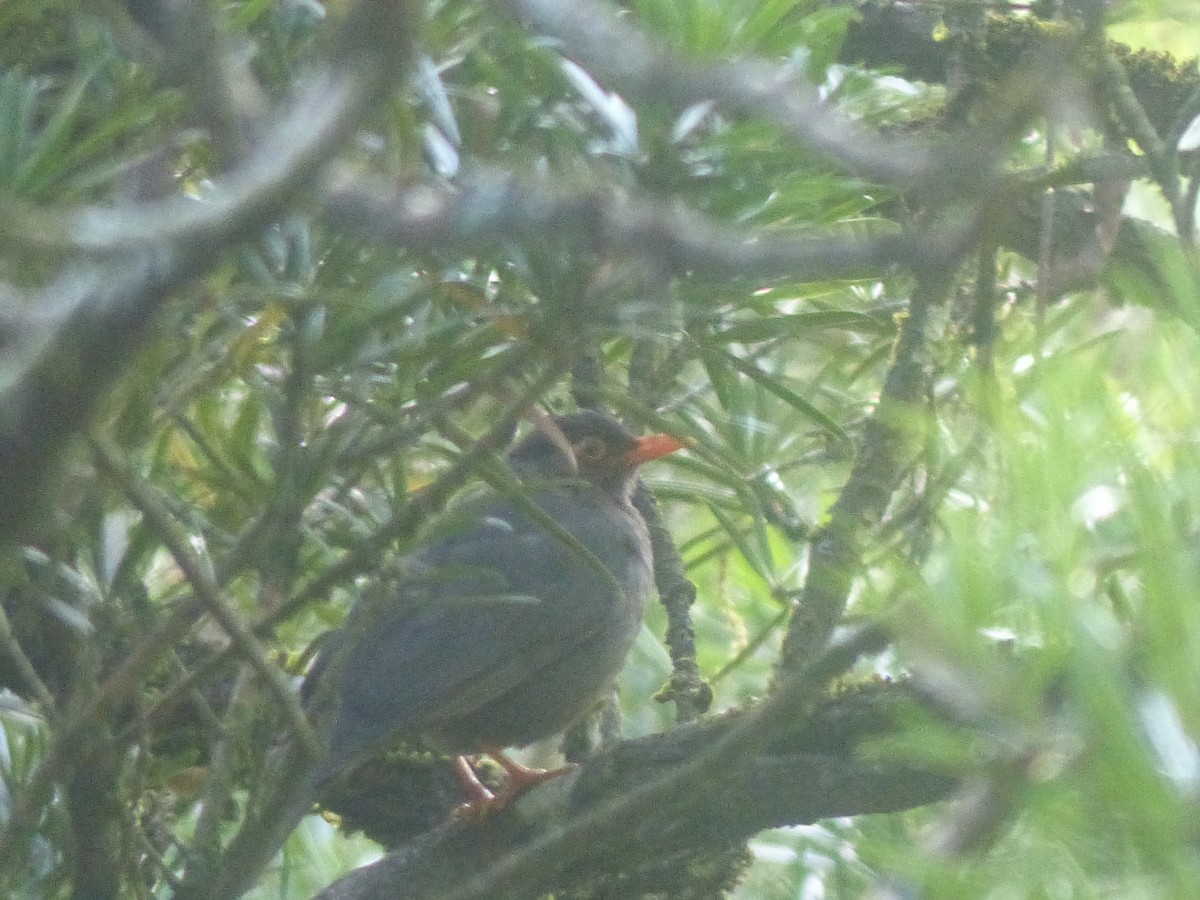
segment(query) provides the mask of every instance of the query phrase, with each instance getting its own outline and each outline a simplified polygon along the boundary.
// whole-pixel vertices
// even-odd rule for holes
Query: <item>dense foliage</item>
[[[1108,41],[1186,12],[1188,4],[849,5],[817,0],[638,0],[628,3],[245,0],[222,4],[8,0],[0,5],[0,845],[0,894],[35,897],[221,897],[255,843],[254,897],[306,897],[382,851],[356,829],[416,854],[429,828],[454,838],[418,870],[378,869],[398,896],[493,896],[978,897],[1200,896],[1200,602],[1200,421],[1200,259],[1196,258],[1200,77],[1194,63]],[[535,404],[554,410],[602,406],[635,425],[685,436],[691,448],[646,473],[675,544],[658,544],[664,604],[651,610],[611,708],[567,738],[568,757],[589,759],[574,795],[548,797],[500,841],[489,822],[444,824],[455,801],[440,757],[409,747],[324,805],[339,816],[309,817],[279,855],[254,816],[287,788],[280,748],[309,734],[295,686],[325,635],[463,485],[495,474],[494,457]],[[345,879],[328,896],[372,896]]]

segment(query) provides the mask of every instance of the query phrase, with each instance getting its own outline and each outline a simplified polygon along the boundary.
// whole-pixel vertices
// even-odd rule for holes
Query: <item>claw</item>
[[[457,821],[477,821],[501,809],[522,794],[541,783],[563,775],[578,768],[574,763],[553,769],[544,769],[528,767],[513,759],[502,749],[490,749],[486,752],[506,771],[508,778],[499,792],[493,792],[479,780],[465,756],[456,756],[453,761],[455,771],[469,799],[455,808],[451,816]]]
[[[503,767],[509,776],[501,794],[512,799],[541,783],[576,770],[578,766],[572,763],[552,769],[531,768],[511,758],[504,749],[488,750],[489,755]]]

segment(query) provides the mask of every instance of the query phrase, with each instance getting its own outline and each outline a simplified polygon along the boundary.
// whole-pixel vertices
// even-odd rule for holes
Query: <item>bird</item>
[[[314,774],[317,791],[400,737],[422,737],[450,754],[472,801],[464,809],[484,809],[558,773],[525,768],[505,753],[563,731],[586,714],[617,676],[638,632],[653,583],[653,561],[647,526],[631,501],[640,465],[681,449],[685,444],[668,434],[638,437],[603,412],[584,411],[547,417],[507,453],[507,464],[523,485],[523,497],[484,488],[451,507],[419,548],[401,562],[398,575],[358,602],[318,658],[303,686],[309,701],[319,697],[327,753]],[[465,755],[488,753],[508,771],[509,779],[499,799],[475,779]]]
[[[560,733],[588,712],[619,672],[637,634],[653,580],[653,559],[646,524],[630,501],[640,465],[684,448],[681,440],[666,434],[637,437],[606,413],[586,411],[544,417],[505,457],[521,484],[520,495],[484,488],[456,501],[422,538],[417,548],[379,577],[323,645],[304,682],[301,695],[323,753],[314,759],[286,740],[277,750],[276,791],[255,809],[227,849],[215,881],[200,879],[181,888],[178,898],[236,898],[312,807],[347,772],[401,738],[429,740],[450,754],[469,797],[458,818],[482,817],[556,771],[529,770],[508,757],[505,751]],[[509,772],[505,786],[494,796],[475,777],[465,755],[490,754]]]

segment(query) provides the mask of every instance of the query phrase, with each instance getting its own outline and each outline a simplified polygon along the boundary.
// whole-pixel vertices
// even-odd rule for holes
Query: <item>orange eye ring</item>
[[[585,461],[594,462],[604,459],[608,454],[608,449],[604,441],[592,436],[584,436],[573,447],[576,458]]]

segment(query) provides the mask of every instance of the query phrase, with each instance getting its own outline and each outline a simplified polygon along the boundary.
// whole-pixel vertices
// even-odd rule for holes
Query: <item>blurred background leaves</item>
[[[12,896],[80,896],[86,852],[106,848],[121,897],[169,897],[191,854],[227,838],[252,797],[278,727],[271,700],[204,608],[150,508],[176,524],[229,605],[267,643],[271,662],[295,677],[376,572],[420,537],[422,499],[468,479],[461,434],[479,435],[528,401],[563,411],[582,399],[688,438],[692,449],[648,472],[698,596],[692,613],[699,669],[715,691],[715,711],[751,705],[771,692],[790,615],[809,585],[810,555],[878,418],[913,298],[935,257],[953,274],[920,346],[926,380],[899,428],[910,436],[881,522],[862,522],[842,625],[882,621],[895,640],[828,690],[900,681],[920,699],[894,728],[858,749],[862,758],[951,774],[962,787],[950,803],[882,816],[831,819],[758,834],[735,897],[1196,896],[1200,622],[1197,604],[1198,391],[1195,233],[1196,153],[1173,155],[1185,210],[1166,212],[1154,171],[1084,56],[1065,61],[1075,78],[1032,116],[1010,107],[989,54],[995,22],[1033,18],[999,5],[988,27],[952,4],[918,7],[942,27],[916,29],[954,64],[944,84],[914,70],[905,34],[876,28],[879,9],[804,0],[645,0],[621,18],[698,66],[755,57],[772,62],[780,91],[814,98],[897,148],[953,131],[967,172],[941,171],[958,195],[920,178],[878,185],[849,162],[721,102],[637,102],[498,4],[429,3],[417,60],[336,149],[341,163],[401,185],[448,184],[485,166],[550,180],[586,210],[589,192],[704,212],[734,240],[913,236],[914,249],[858,279],[821,274],[694,276],[648,246],[639,253],[577,218],[417,250],[328,221],[316,176],[247,240],[213,250],[198,276],[171,287],[87,419],[94,440],[55,445],[37,511],[0,560],[5,636],[0,658],[0,824],[7,842],[0,875]],[[0,193],[16,212],[216,198],[240,151],[221,142],[219,98],[199,95],[161,32],[168,4],[12,0],[0,5]],[[292,100],[304,77],[333,58],[352,3],[244,0],[210,11],[235,86],[234,114]],[[60,337],[56,290],[84,261],[68,241],[38,253],[7,231],[0,235],[0,383],[9,417],[37,357],[63,386],[91,377]],[[307,897],[379,848],[310,816],[252,897]],[[671,675],[664,609],[652,609],[621,681],[624,735],[668,730],[675,711],[654,699]],[[1116,205],[1078,176],[1083,203],[998,178],[1120,163]],[[1139,3],[1114,8],[1122,39],[1150,45],[1179,4]],[[142,500],[99,461],[101,440],[118,447]],[[1195,109],[1200,83],[1194,62],[1165,69]],[[109,802],[79,807],[79,770],[93,775]],[[128,662],[152,655],[120,697],[104,694]],[[1053,28],[1103,26],[1069,5]],[[240,123],[251,143],[272,123],[266,112]],[[66,726],[91,709],[86,741]],[[224,794],[208,767],[226,761]]]

